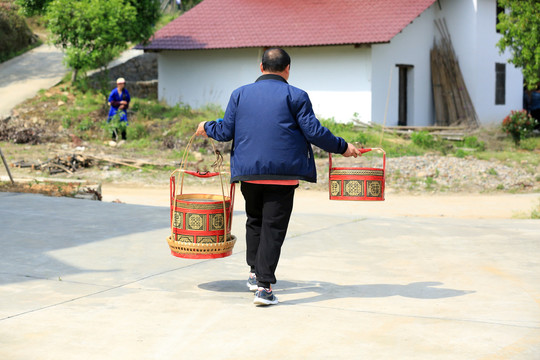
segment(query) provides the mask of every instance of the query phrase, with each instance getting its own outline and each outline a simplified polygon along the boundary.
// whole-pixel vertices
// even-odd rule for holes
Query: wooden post
[[[2,152],[1,147],[0,149],[0,155],[4,164],[10,179],[12,184],[14,184],[15,183],[11,174],[9,167],[5,158]]]

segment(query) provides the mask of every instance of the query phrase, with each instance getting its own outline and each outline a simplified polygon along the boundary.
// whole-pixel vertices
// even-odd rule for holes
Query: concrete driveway
[[[540,222],[536,220],[483,220],[369,216],[370,203],[359,202],[340,207],[338,202],[325,201],[315,205],[298,197],[277,274],[278,282],[274,288],[281,304],[265,308],[252,305],[253,294],[247,291],[242,199],[238,196],[232,232],[239,237],[232,256],[215,260],[187,260],[171,256],[165,240],[169,233],[167,207],[107,203],[25,194],[0,193],[0,359],[250,359],[261,356],[277,359],[540,359]]]
[[[40,89],[47,89],[57,84],[66,74],[67,70],[63,62],[64,54],[57,48],[53,46],[44,44],[22,55],[0,64],[0,116],[9,114],[14,107],[25,100],[36,95]]]

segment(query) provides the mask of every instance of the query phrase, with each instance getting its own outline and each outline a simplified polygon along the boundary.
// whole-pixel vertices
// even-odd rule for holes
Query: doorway
[[[398,126],[408,126],[409,108],[409,102],[412,97],[412,91],[411,82],[412,80],[411,73],[414,66],[412,65],[397,64],[399,71],[399,88],[398,111]]]

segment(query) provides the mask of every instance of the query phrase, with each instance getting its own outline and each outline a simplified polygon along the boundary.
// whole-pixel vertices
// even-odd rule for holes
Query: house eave
[[[355,48],[359,48],[379,44],[389,43],[389,41],[375,41],[371,42],[340,42],[319,44],[315,43],[311,44],[272,44],[250,45],[224,46],[212,46],[194,47],[154,46],[137,46],[134,48],[143,50],[146,52],[177,51],[206,50],[244,49],[255,48],[268,48],[272,47],[295,48],[320,47],[339,46],[354,46]]]

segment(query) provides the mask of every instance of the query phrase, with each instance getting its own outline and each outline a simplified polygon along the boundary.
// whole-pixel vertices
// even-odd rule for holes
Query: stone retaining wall
[[[122,77],[126,79],[126,87],[132,96],[143,98],[157,98],[158,73],[157,68],[157,54],[153,53],[145,53],[145,54],[135,57],[123,63],[108,69],[108,83],[111,90],[116,87],[116,79]],[[88,76],[90,86],[97,89],[101,86],[100,78],[102,72],[96,72]]]

